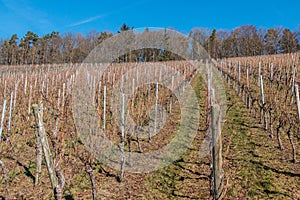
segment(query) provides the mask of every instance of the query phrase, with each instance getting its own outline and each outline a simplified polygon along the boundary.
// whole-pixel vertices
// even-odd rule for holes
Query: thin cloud
[[[73,27],[82,25],[88,23],[92,22],[96,20],[104,17],[106,15],[100,15],[92,17],[91,17],[87,19],[80,21],[77,22],[69,25],[66,27]]]
[[[95,21],[96,20],[107,16],[119,13],[121,11],[129,9],[134,7],[142,3],[144,3],[148,1],[146,0],[141,0],[143,1],[133,3],[133,4],[126,5],[124,6],[102,15],[94,16],[87,19],[76,22],[72,24],[65,26],[68,27],[73,27],[78,26]]]

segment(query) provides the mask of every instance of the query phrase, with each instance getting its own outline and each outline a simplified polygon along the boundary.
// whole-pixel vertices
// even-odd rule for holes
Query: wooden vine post
[[[47,168],[51,183],[55,198],[56,200],[62,199],[62,195],[63,191],[62,191],[64,184],[64,179],[63,177],[59,177],[59,181],[58,179],[54,165],[53,159],[49,145],[46,135],[46,132],[43,125],[43,106],[39,107],[36,103],[32,107],[33,112],[37,129],[38,137],[40,140],[40,144],[42,147],[42,149],[46,163]],[[62,173],[58,175],[62,176]]]
[[[296,99],[297,104],[298,118],[300,124],[300,106],[299,93],[299,89],[298,84],[295,84]]]
[[[222,160],[222,139],[221,132],[220,111],[220,106],[218,105],[213,105],[211,111],[211,119],[212,125],[211,123],[212,137],[212,160],[213,164],[212,169],[212,192],[213,198],[218,200],[223,198],[222,197],[224,184],[223,179],[224,175],[222,165],[223,167]]]
[[[241,89],[241,70],[240,61],[238,64],[238,95],[240,95]]]
[[[0,167],[2,168],[2,172],[6,187],[5,190],[5,198],[4,198],[5,200],[8,196],[8,183],[9,183],[8,179],[8,175],[6,167],[3,161],[1,159],[0,162]],[[4,102],[2,109],[1,123],[0,130],[0,141],[1,143],[1,139],[3,127],[4,115],[5,115],[6,105],[7,101],[5,99]]]
[[[4,119],[5,115],[5,112],[6,108],[7,100],[4,100],[2,111],[1,121],[0,128],[0,141],[1,141],[3,126]]]
[[[122,93],[121,95],[122,101],[121,118],[121,140],[120,145],[119,143],[121,153],[120,168],[119,181],[121,182],[123,180],[124,174],[125,156],[125,152],[124,148],[125,142],[125,104],[125,94]]]
[[[156,135],[157,131],[157,119],[158,105],[158,81],[156,84],[156,91],[155,106],[155,111],[154,126],[154,135]],[[150,134],[149,141],[151,141],[151,136]]]
[[[105,85],[104,88],[104,92],[103,107],[103,128],[105,131],[106,127],[106,93],[107,89]]]
[[[265,100],[264,91],[263,82],[263,78],[261,74],[260,77],[260,86],[261,90],[262,104],[263,117],[264,123],[263,121],[264,125],[264,129],[267,130],[267,120],[265,105]]]

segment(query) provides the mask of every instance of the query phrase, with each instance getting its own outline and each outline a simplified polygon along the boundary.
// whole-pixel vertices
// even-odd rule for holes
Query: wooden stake
[[[0,129],[0,141],[1,141],[3,126],[3,125],[5,113],[7,100],[4,100],[3,106],[2,109],[2,113],[1,122],[0,126],[1,124]]]
[[[212,159],[213,163],[212,174],[212,192],[214,199],[221,199],[223,191],[224,184],[223,182],[222,153],[222,138],[221,133],[220,112],[220,106],[218,105],[213,105],[211,110],[211,114],[212,124],[211,123],[212,129]]]

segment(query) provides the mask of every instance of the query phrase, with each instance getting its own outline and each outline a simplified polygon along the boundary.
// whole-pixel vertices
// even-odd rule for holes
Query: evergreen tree
[[[114,35],[111,33],[109,33],[105,31],[101,32],[101,33],[99,37],[98,36],[97,43],[99,44],[108,38],[112,37]]]
[[[264,40],[265,50],[267,54],[277,54],[279,50],[279,38],[280,40],[279,34],[277,30],[273,28],[269,28],[271,29],[268,29],[266,35],[265,33]]]
[[[13,65],[17,64],[18,60],[18,46],[17,42],[18,38],[17,34],[13,34],[10,40],[9,41],[9,48],[10,60],[10,64],[14,64]]]
[[[280,40],[280,49],[281,53],[292,53],[297,51],[298,42],[296,36],[296,34],[291,32],[290,29],[286,28],[288,29],[284,29],[283,34]]]
[[[216,58],[216,53],[217,37],[217,33],[216,29],[213,29],[211,36],[209,38],[209,46],[208,51],[209,55],[213,58]]]
[[[10,46],[8,41],[6,40],[4,40],[3,44],[1,46],[1,58],[2,64],[10,64],[10,63],[9,56],[10,58],[9,52]]]

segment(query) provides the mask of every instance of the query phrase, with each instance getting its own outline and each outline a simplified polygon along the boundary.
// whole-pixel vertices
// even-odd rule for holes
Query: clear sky
[[[234,0],[214,0],[210,1],[192,0],[169,1],[157,0],[104,0],[93,1],[59,0],[0,0],[0,38],[7,38],[16,32],[21,37],[29,30],[41,35],[55,31],[62,33],[69,31],[86,33],[92,30],[101,31],[108,30],[115,33],[125,21],[128,26],[141,27],[171,27],[183,33],[188,33],[192,27],[201,27],[223,29],[232,29],[241,25],[250,24],[258,27],[265,26],[263,27],[283,26],[295,30],[300,24],[300,0],[254,0],[250,1]]]

